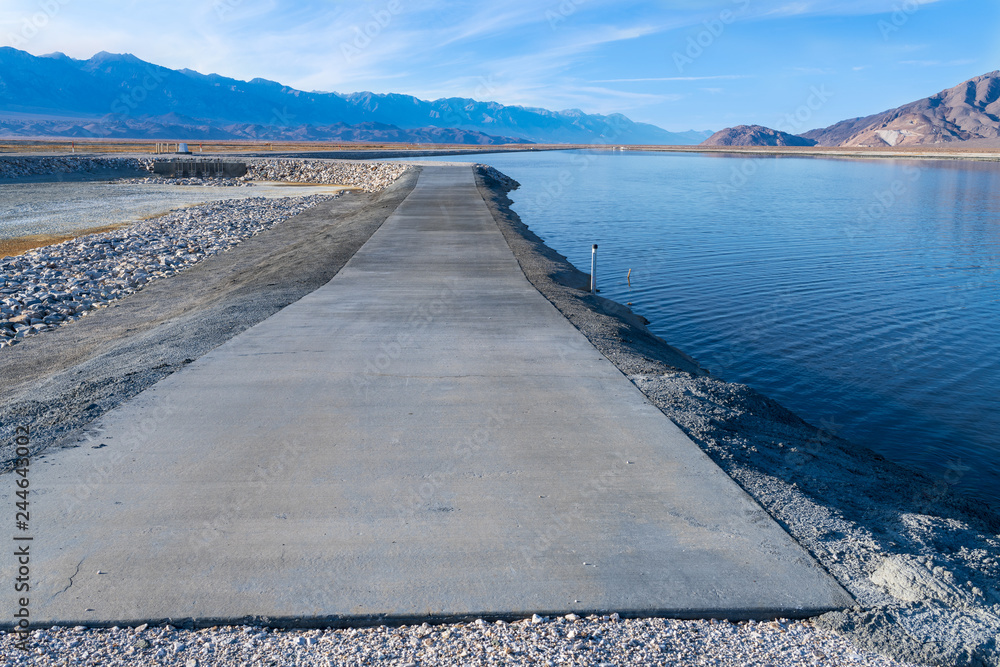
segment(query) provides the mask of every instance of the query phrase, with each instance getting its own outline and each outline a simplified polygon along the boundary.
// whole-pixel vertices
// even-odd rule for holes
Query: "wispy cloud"
[[[691,76],[663,77],[629,78],[595,80],[594,83],[617,83],[640,82],[672,82],[717,80],[754,78],[754,75],[714,75],[710,76]]]
[[[899,0],[800,0],[796,1],[779,0],[755,3],[757,16],[772,18],[782,18],[815,15],[829,15],[848,16],[869,15],[894,12],[899,10],[903,3]],[[914,5],[929,5],[950,0],[907,0]]]
[[[835,70],[831,68],[803,67],[791,67],[791,71],[802,74],[811,75],[830,75],[835,73]]]
[[[814,10],[813,3],[805,2],[792,2],[776,7],[764,12],[763,16],[780,17],[784,17],[795,16],[809,13]]]
[[[970,65],[976,63],[977,59],[958,59],[949,61],[933,60],[912,60],[900,61],[899,64],[918,67],[949,67]]]

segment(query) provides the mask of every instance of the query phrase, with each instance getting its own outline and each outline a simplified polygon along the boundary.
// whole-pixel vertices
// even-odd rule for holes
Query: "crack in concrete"
[[[83,563],[85,559],[81,559],[77,566],[75,571],[69,578],[69,584],[63,589],[59,591],[52,596],[52,600],[68,590],[74,584],[73,580],[75,576],[79,573]]]

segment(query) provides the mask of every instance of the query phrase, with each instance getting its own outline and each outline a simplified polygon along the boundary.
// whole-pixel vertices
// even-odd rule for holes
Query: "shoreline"
[[[771,156],[818,157],[853,159],[930,159],[984,161],[1000,161],[1000,148],[941,148],[918,146],[899,148],[825,147],[737,146],[625,146],[622,151],[675,152],[685,153],[728,154],[746,156]]]
[[[818,625],[850,636],[857,646],[901,660],[951,666],[1000,665],[1000,652],[995,644],[1000,624],[1000,516],[949,492],[949,479],[933,479],[890,462],[879,455],[836,436],[829,428],[812,426],[776,402],[745,385],[721,381],[702,371],[695,361],[647,330],[645,320],[623,305],[589,293],[589,277],[548,246],[519,219],[507,194],[517,185],[492,168],[477,166],[477,180],[482,194],[529,281],[650,399],[855,597],[858,607],[819,616]]]
[[[185,155],[149,152],[148,143],[136,140],[122,140],[112,151],[110,145],[97,144],[93,152],[67,152],[69,141],[45,143],[51,150],[40,150],[38,145],[16,146],[25,150],[0,151],[0,162],[27,158],[76,159],[128,159],[146,162],[177,159],[195,160],[203,159],[263,160],[308,159],[358,161],[385,160],[403,158],[435,157],[575,150],[606,152],[662,152],[728,155],[748,157],[810,157],[856,159],[926,159],[982,161],[1000,161],[1000,144],[965,146],[961,141],[944,144],[913,145],[890,147],[762,146],[642,145],[620,145],[613,142],[585,144],[530,144],[486,146],[446,145],[326,145],[319,143],[281,144],[278,149],[265,149],[261,146],[213,144],[219,150]]]

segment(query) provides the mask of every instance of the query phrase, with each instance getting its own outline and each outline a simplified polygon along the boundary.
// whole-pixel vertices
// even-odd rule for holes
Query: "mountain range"
[[[711,133],[705,132],[673,133],[651,124],[637,123],[620,114],[598,115],[575,110],[554,111],[460,98],[446,98],[430,101],[403,94],[304,92],[263,78],[246,81],[184,69],[173,70],[144,61],[129,54],[100,53],[87,60],[77,60],[60,53],[37,56],[7,46],[0,48],[0,133],[9,136],[40,136],[209,139],[250,138],[261,140],[355,140],[485,144],[522,143],[697,144]]]
[[[28,138],[47,137],[80,138],[176,140],[180,137],[196,138],[191,140],[215,141],[224,140],[302,142],[315,141],[489,145],[534,143],[524,139],[491,135],[471,130],[432,127],[405,129],[382,123],[368,122],[351,125],[340,123],[324,126],[272,126],[250,123],[214,123],[172,114],[157,117],[123,118],[108,116],[101,118],[64,118],[17,114],[6,118],[0,116],[0,136]]]
[[[809,131],[800,136],[814,140],[821,146],[891,146],[946,143],[979,139],[1000,139],[1000,69],[969,80],[926,98],[870,116],[842,121],[826,128]]]
[[[722,130],[705,141],[702,145],[732,145],[755,146],[792,145],[815,145],[829,147],[878,147],[938,144],[973,141],[1000,143],[1000,69],[971,79],[931,96],[876,114],[842,121],[828,127],[811,130],[795,137],[805,143],[771,144],[778,135],[790,135],[758,126],[751,133],[745,125]]]

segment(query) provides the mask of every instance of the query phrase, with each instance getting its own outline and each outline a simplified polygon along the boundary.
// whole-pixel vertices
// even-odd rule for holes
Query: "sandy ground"
[[[95,227],[74,231],[64,234],[40,234],[26,235],[8,239],[0,239],[0,258],[8,256],[15,256],[33,249],[59,243],[86,235],[112,231],[127,225],[127,223]]]
[[[652,400],[822,563],[856,597],[859,607],[814,619],[816,633],[835,631],[851,639],[858,650],[869,649],[903,660],[938,665],[999,665],[997,637],[1000,626],[1000,519],[953,496],[948,490],[956,478],[926,479],[836,437],[836,425],[811,426],[753,389],[712,379],[693,360],[650,333],[641,319],[622,306],[583,291],[590,280],[526,229],[509,209],[503,182],[481,175],[480,190],[530,281]],[[5,392],[0,400],[0,432],[4,461],[11,461],[12,434],[16,425],[30,423],[35,427],[34,447],[52,450],[64,437],[201,355],[328,281],[410,191],[417,175],[412,172],[378,195],[355,193],[309,211],[235,248],[145,289],[92,316],[4,351],[0,360]],[[773,664],[871,664],[839,650],[844,655]],[[711,641],[701,655],[712,664],[732,664],[722,644],[713,656]],[[758,627],[737,628],[749,642]],[[427,664],[450,664],[447,654]]]

